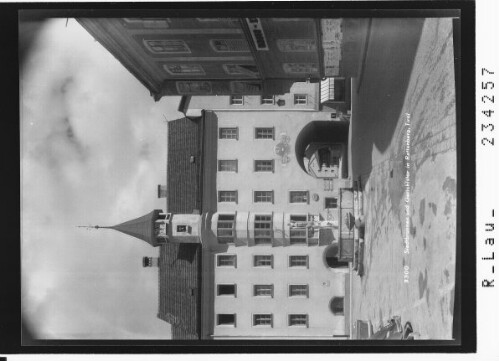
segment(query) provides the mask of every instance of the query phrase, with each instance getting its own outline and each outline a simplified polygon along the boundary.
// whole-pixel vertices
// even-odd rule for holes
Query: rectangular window
[[[273,191],[255,191],[254,194],[254,202],[257,203],[273,203]]]
[[[265,96],[261,96],[261,104],[273,105],[275,102],[275,97],[272,95],[263,95]]]
[[[273,297],[273,285],[269,284],[270,285],[254,285],[253,294],[254,296],[265,297]]]
[[[227,127],[223,128],[219,128],[219,139],[238,139],[238,128],[236,127]]]
[[[308,285],[289,285],[289,297],[308,297],[309,293],[308,292]]]
[[[230,104],[233,105],[243,105],[244,103],[244,97],[239,95],[234,95],[230,97]]]
[[[255,215],[254,229],[254,233],[255,243],[257,245],[267,244],[271,244],[272,239],[273,235],[272,226],[272,215]]]
[[[271,314],[254,314],[253,317],[253,326],[267,326],[272,327],[273,323],[273,315]]]
[[[237,203],[237,191],[219,191],[218,194],[218,202],[232,202]]]
[[[294,97],[294,104],[296,105],[300,105],[307,104],[307,95],[305,94],[295,94]]]
[[[308,327],[308,315],[306,314],[290,314],[288,317],[288,326],[301,326]]]
[[[217,267],[227,267],[236,268],[237,264],[237,259],[236,255],[230,255],[220,254],[218,255],[217,256]]]
[[[272,127],[268,127],[262,128],[264,127],[258,127],[260,128],[255,128],[255,139],[274,139],[274,128]]]
[[[233,243],[235,238],[235,215],[219,215],[217,226],[217,234],[218,242],[224,244]]]
[[[326,197],[325,200],[325,208],[337,208],[337,198],[333,197]]]
[[[254,168],[255,172],[274,172],[274,160],[255,160],[254,164]]]
[[[220,284],[218,285],[217,286],[217,296],[232,296],[236,297],[236,285],[234,284]]]
[[[309,192],[307,191],[290,191],[289,194],[289,202],[292,203],[308,203],[309,201]]]
[[[299,255],[295,256],[289,256],[289,267],[308,268],[308,256],[306,255]]]
[[[238,170],[238,160],[218,160],[218,171],[223,172],[237,172]]]
[[[144,39],[143,43],[147,50],[154,54],[159,54],[180,53],[189,53],[191,52],[187,44],[182,40],[160,40]]]
[[[254,268],[255,267],[273,267],[273,256],[271,255],[255,255],[253,261]]]
[[[217,326],[234,326],[235,328],[236,322],[236,314],[217,314],[216,321]]]
[[[307,226],[308,222],[307,215],[290,215],[290,245],[300,245],[307,244]]]

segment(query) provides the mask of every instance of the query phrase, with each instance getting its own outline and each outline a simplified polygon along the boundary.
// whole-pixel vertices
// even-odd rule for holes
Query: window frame
[[[217,164],[217,171],[219,172],[238,173],[238,159],[218,159]],[[223,168],[222,165],[223,163],[221,162],[234,162],[232,163],[224,163],[227,165],[234,165],[234,170],[228,169],[221,169]]]
[[[219,244],[234,244],[236,237],[236,231],[235,227],[236,221],[236,214],[220,214],[217,221],[217,240]],[[230,230],[230,235],[222,235],[218,233],[225,233],[219,230],[225,231]],[[232,217],[232,219],[219,219],[222,217]],[[229,225],[232,227],[221,227],[221,224]]]
[[[238,204],[238,191],[236,190],[219,190],[217,195],[217,199],[218,203],[233,203]],[[233,193],[230,195],[234,195],[234,200],[222,200],[223,196],[224,196],[224,192],[226,193],[225,195],[229,195],[229,193]]]
[[[307,105],[308,103],[308,94],[304,94],[300,93],[301,94],[294,94],[293,98],[294,102],[294,105]]]
[[[327,209],[337,209],[338,207],[338,198],[336,197],[325,197],[324,200],[324,208]],[[328,204],[327,203],[330,199],[335,201],[334,207],[327,207]]]
[[[162,65],[163,68],[169,75],[174,76],[206,76],[206,72],[201,64],[171,64],[167,63]],[[198,67],[199,71],[195,72],[184,72],[176,73],[172,71],[168,68],[170,66],[178,66],[182,67],[183,66],[187,66]]]
[[[253,170],[254,172],[263,173],[275,173],[275,160],[273,159],[268,160],[262,159],[257,159],[259,160],[254,160],[254,165]],[[271,168],[270,170],[266,170],[258,169],[258,162],[270,162],[270,166]],[[261,165],[259,166],[263,166],[265,167],[266,165],[259,164]]]
[[[218,139],[231,140],[239,140],[239,131],[238,127],[219,127],[218,130]],[[224,131],[234,131],[235,133],[235,137],[223,137]]]
[[[234,284],[220,283],[222,284],[217,284],[216,291],[218,292],[216,293],[217,297],[226,297],[237,298],[237,284],[233,283]],[[230,294],[220,294],[220,286],[231,286],[234,288],[234,292]]]
[[[275,95],[261,95],[260,98],[260,104],[263,105],[275,105],[276,103],[275,99]],[[269,101],[270,99],[270,103]]]
[[[273,314],[271,313],[261,313],[255,314],[257,313],[253,314],[252,315],[252,327],[271,328],[273,328]],[[259,317],[270,317],[269,323],[261,324],[257,324],[257,318]]]
[[[274,265],[274,258],[272,254],[254,254],[253,257],[252,267],[255,268],[266,268],[273,269]],[[257,264],[257,257],[270,257],[270,264]]]
[[[272,245],[273,238],[273,214],[255,214],[254,225],[254,239],[255,245]],[[257,219],[258,218],[268,217],[271,219]],[[257,237],[257,233],[268,233],[263,235],[259,234]],[[262,240],[265,239],[265,241],[258,241],[257,243],[257,238]],[[266,231],[264,232],[256,232],[258,231]],[[268,224],[268,228],[266,227]]]
[[[237,255],[235,254],[217,254],[216,257],[216,267],[219,268],[237,268]],[[233,262],[229,265],[220,264],[220,259],[223,257],[230,257]]]
[[[270,298],[274,298],[274,284],[253,284],[253,297]],[[266,287],[267,285],[270,289],[270,294],[257,294],[257,287]]]
[[[232,314],[226,313],[217,313],[215,318],[216,326],[219,327],[236,327],[237,325],[237,314],[235,313],[230,313]],[[234,320],[233,323],[227,324],[229,323],[220,323],[219,315],[220,316],[222,315],[232,315]]]
[[[309,315],[307,314],[302,314],[294,313],[292,314],[288,314],[288,327],[295,327],[308,328],[309,326]],[[303,325],[302,323],[298,324],[292,324],[292,317],[294,316],[305,316],[305,322]]]
[[[244,105],[244,95],[230,95],[229,101],[230,105],[240,105],[240,106]]]
[[[288,284],[288,298],[309,298],[309,285],[307,284]],[[292,292],[293,287],[305,287],[306,294],[297,294],[293,295]]]
[[[254,139],[257,140],[275,140],[275,127],[255,127],[254,130]],[[269,131],[267,130],[271,130],[272,134],[271,133],[271,137],[259,137],[258,134],[259,131]]]
[[[267,203],[274,204],[274,191],[255,191],[257,190],[253,191],[253,203]],[[270,193],[271,200],[269,201],[258,201],[257,199],[258,196],[263,197],[265,197],[266,200],[268,196],[268,194],[262,195],[264,194],[261,194],[259,195],[260,192]]]
[[[309,256],[307,255],[289,255],[288,258],[288,266],[289,268],[302,269],[308,269],[309,267]],[[293,265],[292,262],[292,257],[304,257],[305,259],[305,264]]]
[[[291,204],[310,204],[310,191],[306,190],[290,190],[288,193],[288,203]],[[293,201],[293,195],[298,196],[298,193],[302,193],[306,195],[306,201],[302,202]]]
[[[250,46],[245,38],[218,38],[214,39],[210,39],[209,42],[211,48],[214,52],[219,53],[247,53],[251,52]],[[246,49],[242,50],[233,50],[235,49],[222,50],[218,49],[216,45],[215,44],[216,41],[222,41],[226,42],[235,41],[242,41],[246,45]],[[226,47],[230,47],[229,43]]]

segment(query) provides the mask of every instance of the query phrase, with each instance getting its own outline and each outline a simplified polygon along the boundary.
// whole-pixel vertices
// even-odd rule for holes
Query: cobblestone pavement
[[[364,274],[362,278],[354,274],[352,286],[352,320],[371,320],[375,329],[392,315],[400,315],[403,322],[410,321],[413,327],[423,338],[438,339],[452,339],[456,251],[456,124],[452,19],[427,19],[420,22],[420,39],[416,44],[414,61],[410,73],[398,75],[407,78],[407,89],[391,131],[382,125],[392,120],[385,118],[359,119],[370,115],[364,108],[387,106],[386,97],[390,97],[390,83],[375,92],[369,90],[369,73],[377,70],[366,65],[364,78],[352,106],[354,113],[352,123],[370,121],[376,128],[352,127],[352,152],[358,164],[354,166],[354,180],[360,175],[364,189],[364,212],[366,219]],[[376,58],[376,40],[383,39],[383,19],[374,19],[366,64],[370,64],[370,57]],[[408,174],[404,157],[408,148],[410,155],[410,167]],[[390,53],[404,62],[405,53]],[[374,139],[371,150],[367,154],[370,137]],[[404,266],[409,274],[404,283]],[[408,133],[410,137],[410,146],[406,149]],[[355,142],[365,142],[358,148]],[[403,253],[407,245],[409,254]],[[406,204],[407,193],[410,200]]]

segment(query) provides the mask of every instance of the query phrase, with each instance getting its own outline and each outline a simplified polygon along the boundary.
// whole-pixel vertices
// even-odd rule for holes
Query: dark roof
[[[193,244],[168,243],[161,246],[159,260],[159,303],[158,318],[170,323],[172,328],[172,339],[200,339],[201,327],[201,244]]]
[[[193,120],[186,118],[183,118],[168,122],[168,142],[167,177],[167,211],[173,213],[189,214],[201,209],[201,182],[202,146],[201,141],[202,127],[200,118]]]
[[[126,234],[137,238],[142,240],[153,246],[159,245],[155,236],[154,227],[154,222],[158,219],[158,215],[163,211],[160,210],[155,210],[141,217],[110,227],[108,227],[119,231]]]

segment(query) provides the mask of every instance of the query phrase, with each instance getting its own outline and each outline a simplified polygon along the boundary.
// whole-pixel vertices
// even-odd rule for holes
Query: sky
[[[76,225],[114,225],[143,215],[155,209],[165,209],[165,199],[157,199],[157,185],[166,183],[167,120],[177,119],[183,115],[176,111],[180,97],[165,97],[156,103],[145,87],[73,19],[53,19],[44,24],[25,61],[20,77],[21,143],[21,224],[22,303],[23,318],[35,333],[35,338],[84,339],[170,338],[170,325],[156,317],[158,304],[157,269],[142,267],[142,256],[157,256],[159,251],[142,241],[111,229],[87,230]]]

